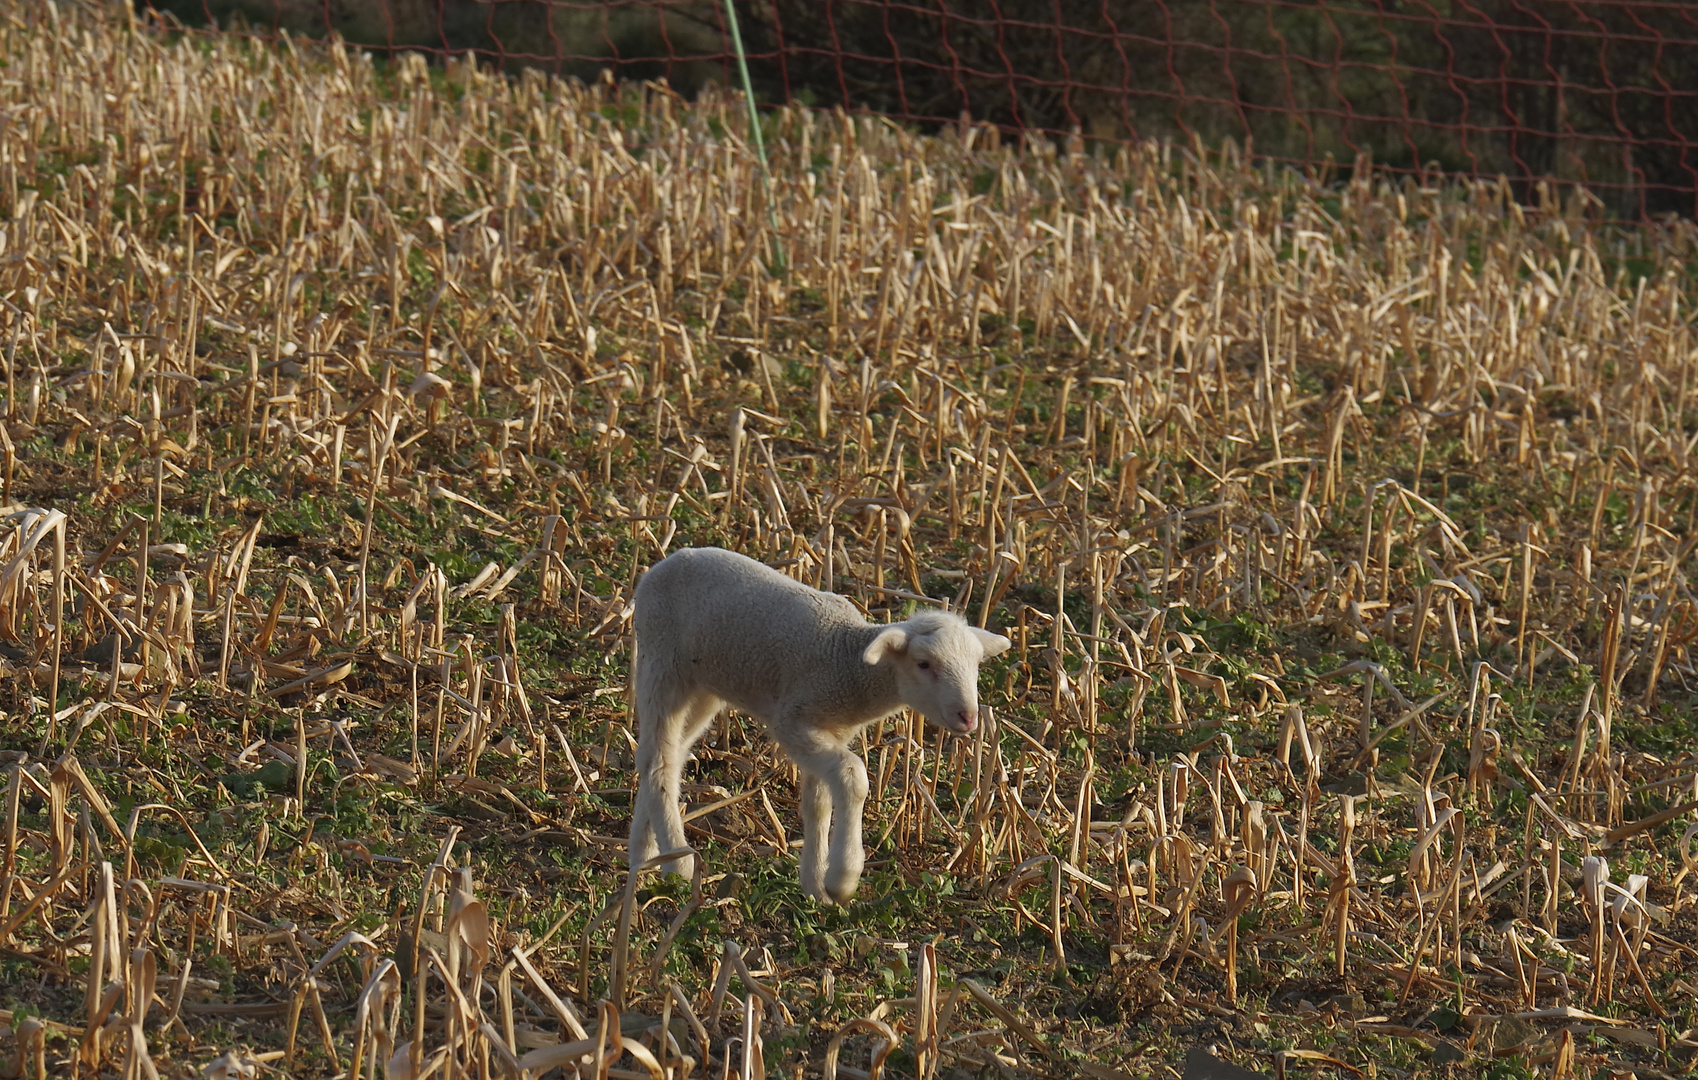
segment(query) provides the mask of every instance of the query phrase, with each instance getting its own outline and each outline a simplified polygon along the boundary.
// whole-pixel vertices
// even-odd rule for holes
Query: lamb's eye
[[[922,670],[928,670],[932,667],[929,661],[920,661],[917,666]]]

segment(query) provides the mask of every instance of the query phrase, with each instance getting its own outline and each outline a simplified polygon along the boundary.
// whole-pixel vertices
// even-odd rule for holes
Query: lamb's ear
[[[875,666],[883,661],[887,654],[904,652],[907,648],[909,635],[906,627],[900,623],[885,628],[868,646],[862,655],[866,664]]]
[[[1010,647],[1011,643],[1010,638],[976,627],[968,627],[981,646],[983,658],[987,658],[1000,654]]]

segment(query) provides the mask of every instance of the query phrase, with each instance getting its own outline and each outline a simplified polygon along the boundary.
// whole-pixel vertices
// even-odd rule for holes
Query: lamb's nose
[[[973,709],[971,710],[963,710],[958,713],[958,717],[962,724],[962,730],[968,732],[972,731],[976,727],[978,719],[977,710]]]

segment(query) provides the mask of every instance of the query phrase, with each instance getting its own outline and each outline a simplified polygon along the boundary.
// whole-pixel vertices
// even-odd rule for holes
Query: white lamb
[[[906,705],[946,730],[969,733],[978,725],[977,678],[980,661],[1008,649],[1008,638],[971,626],[952,612],[926,611],[891,626],[870,625],[843,597],[811,588],[749,558],[719,548],[682,549],[648,570],[635,594],[636,659],[634,673],[639,736],[636,764],[639,779],[629,847],[632,872],[657,855],[686,846],[679,801],[681,776],[689,750],[726,705],[756,716],[799,768],[803,836],[800,877],[805,893],[822,901],[844,903],[854,894],[863,868],[862,815],[869,784],[864,764],[847,746],[864,727]],[[694,863],[687,854],[662,867],[690,876]]]

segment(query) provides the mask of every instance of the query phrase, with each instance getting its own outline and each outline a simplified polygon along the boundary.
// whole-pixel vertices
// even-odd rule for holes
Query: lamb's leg
[[[824,888],[827,860],[827,847],[832,819],[831,793],[827,785],[816,775],[799,767],[799,801],[804,833],[800,864],[801,885],[805,894],[819,900],[829,900]]]
[[[688,751],[688,697],[669,679],[644,662],[648,657],[638,652],[636,707],[638,726],[638,745],[636,753],[637,792],[634,801],[628,853],[632,872],[661,852],[681,845],[681,821],[675,831],[671,825],[680,819],[677,805],[683,765]],[[679,869],[676,861],[664,869]]]
[[[650,822],[650,811],[651,795],[650,786],[641,779],[646,774],[643,770],[645,754],[640,742],[637,753],[638,773],[638,789],[633,798],[633,813],[628,847],[629,865],[633,872],[658,852]]]
[[[687,845],[680,805],[680,792],[683,769],[691,748],[704,732],[721,704],[710,696],[698,695],[687,700],[667,714],[668,722],[656,744],[653,761],[642,760],[642,747],[649,739],[646,731],[639,738],[639,769],[642,791],[639,795],[639,808],[633,819],[633,838],[639,819],[651,832],[643,859]],[[694,875],[694,859],[688,855],[663,864],[660,870],[689,877]]]
[[[637,780],[628,850],[630,870],[634,873],[658,852],[651,820],[654,815],[655,805],[663,796],[663,757],[661,748],[663,721],[670,718],[661,716],[651,721],[648,709],[659,708],[656,703],[650,702],[638,707],[639,737],[635,764]]]
[[[803,721],[774,726],[774,735],[802,772],[818,777],[818,784],[829,792],[831,805],[829,852],[826,859],[822,898],[845,904],[855,892],[864,864],[862,841],[862,811],[869,789],[866,769],[860,758],[841,743],[816,730],[810,730]],[[808,835],[805,820],[803,876],[804,889],[808,881]]]
[[[865,765],[857,755],[845,748],[840,748],[838,760],[840,771],[833,779],[832,787],[834,808],[828,869],[825,883],[826,891],[838,904],[846,904],[856,891],[865,861],[862,832],[864,804],[869,792],[869,783]]]

